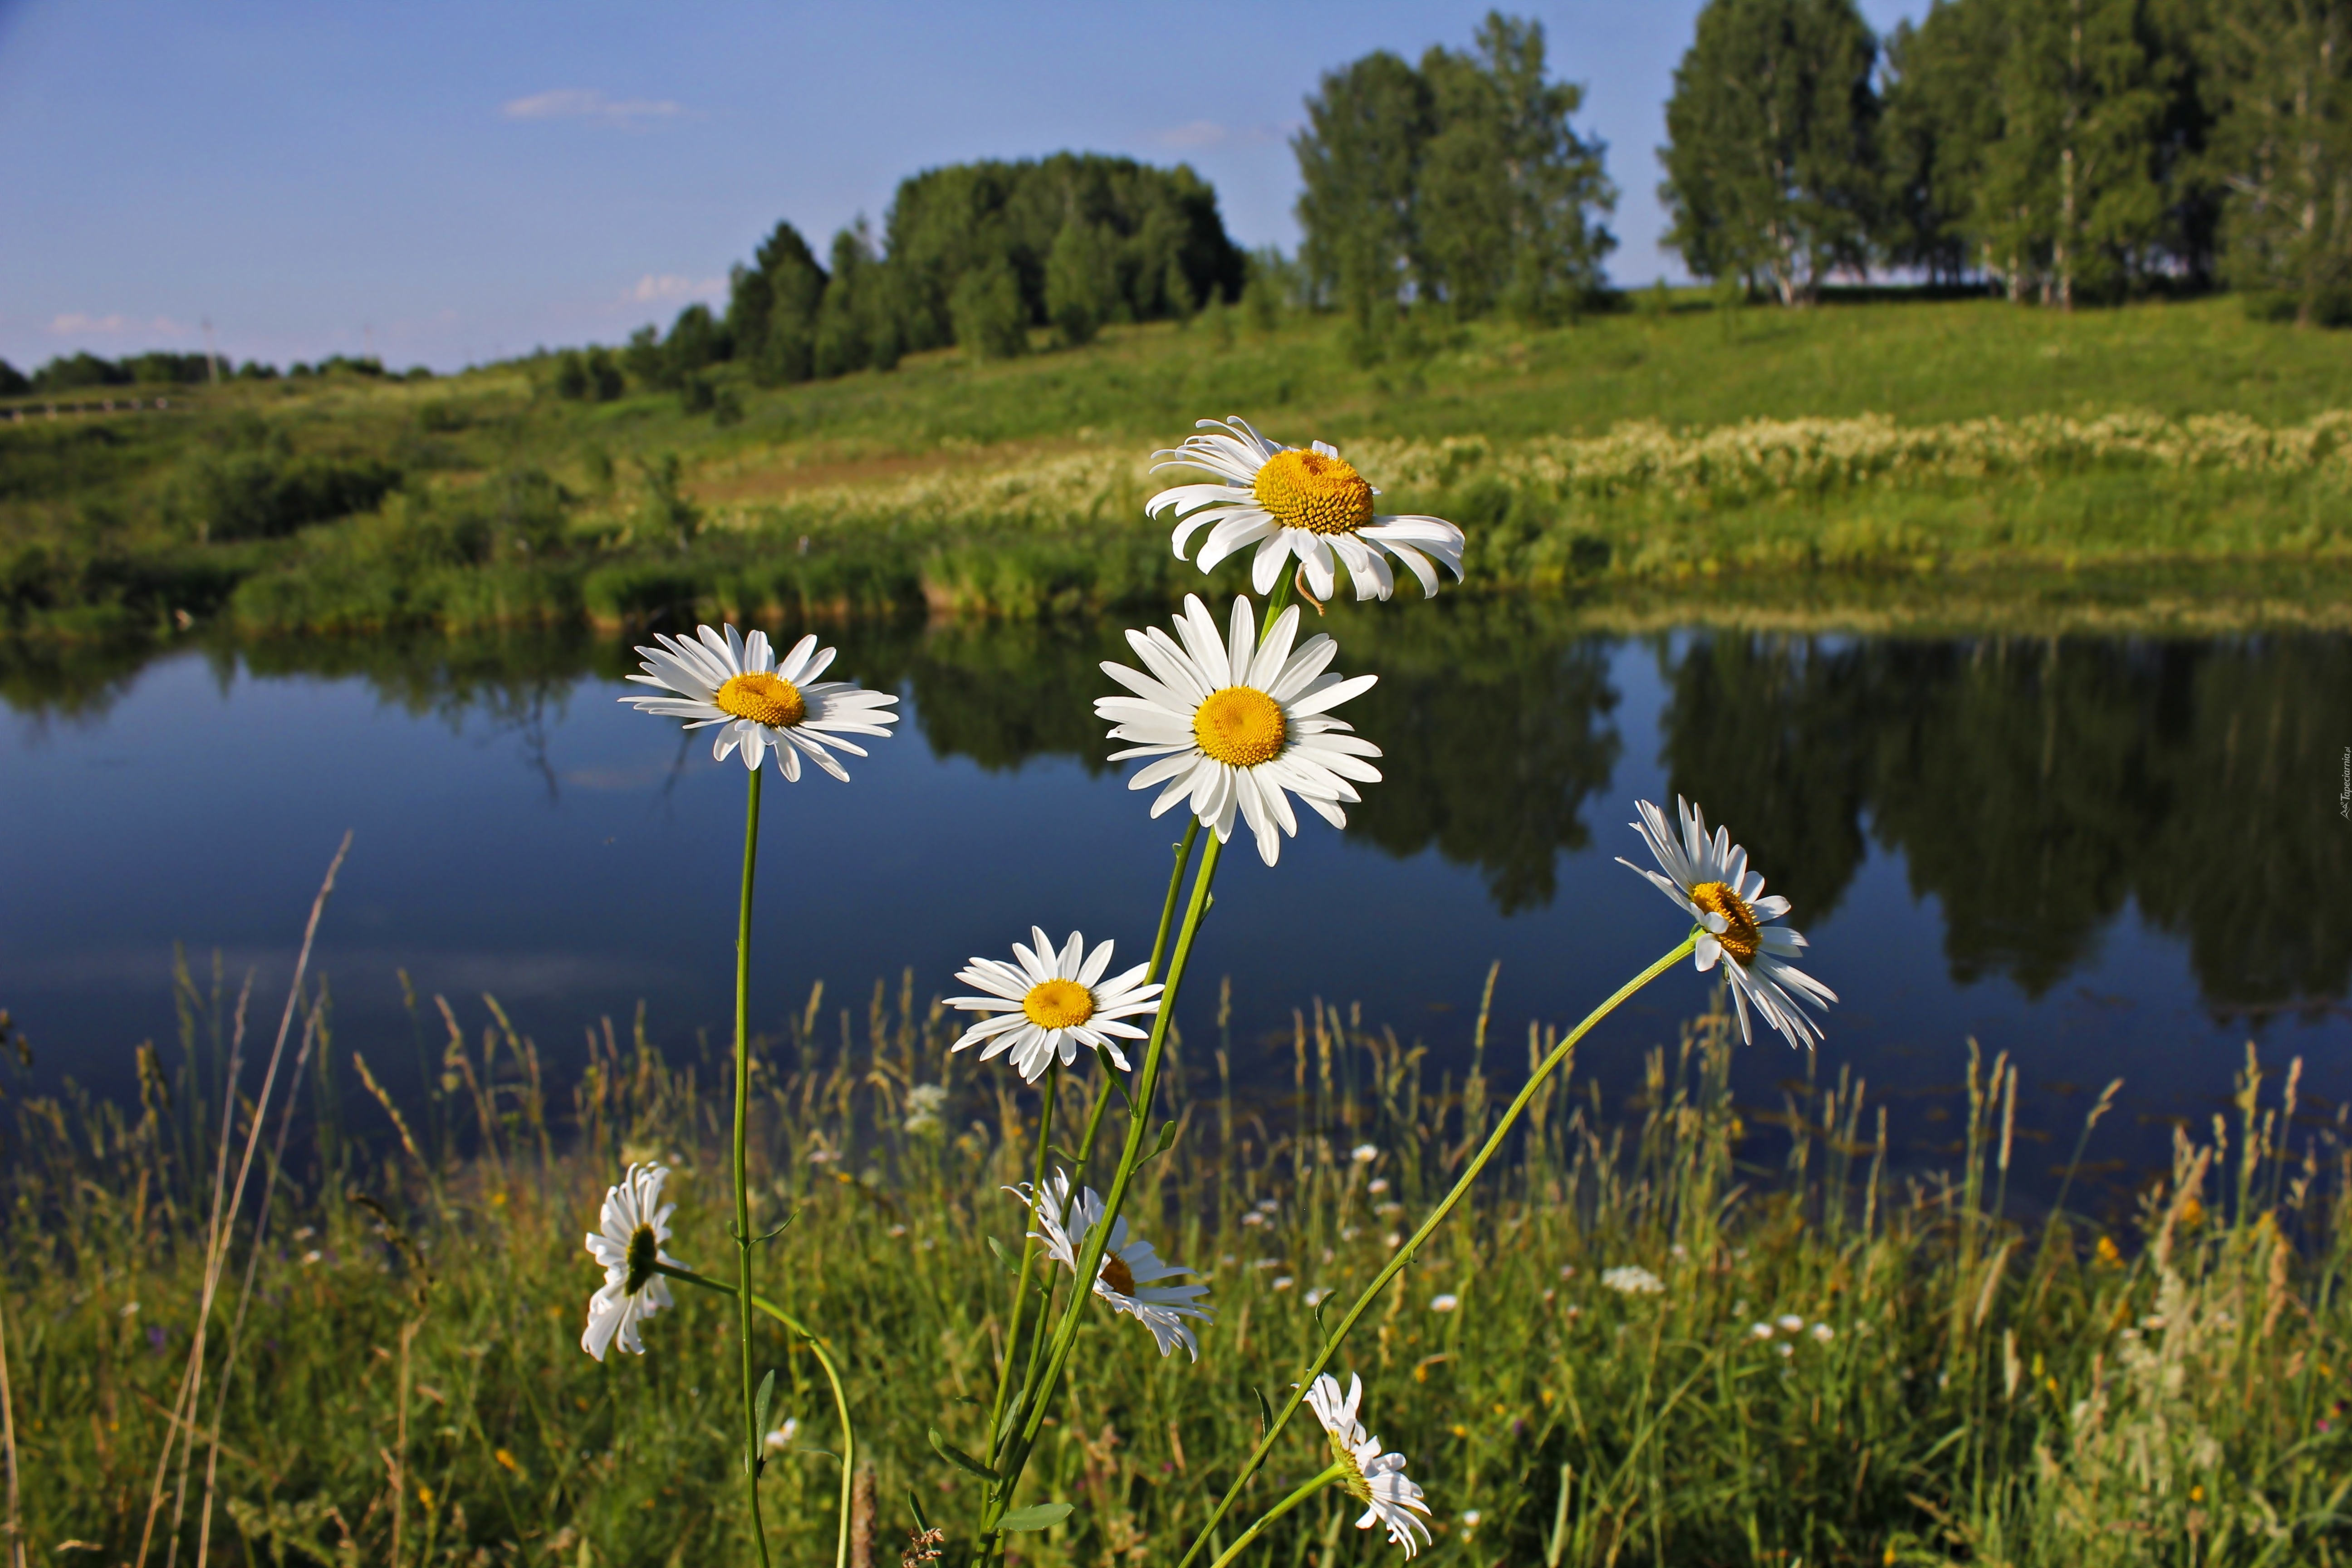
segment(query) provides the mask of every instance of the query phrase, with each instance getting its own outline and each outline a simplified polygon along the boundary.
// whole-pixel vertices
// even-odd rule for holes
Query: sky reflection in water
[[[1276,869],[1231,855],[1180,1019],[1205,1071],[1220,975],[1233,977],[1235,1075],[1286,1081],[1292,1009],[1320,994],[1424,1041],[1458,1074],[1487,962],[1502,961],[1494,1054],[1516,1081],[1529,1018],[1566,1023],[1682,934],[1675,910],[1612,858],[1637,855],[1632,802],[1687,793],[1733,829],[1813,942],[1811,968],[1842,994],[1817,1074],[1851,1067],[1886,1098],[1906,1162],[1931,1164],[1960,1124],[1952,1098],[1970,1034],[2023,1066],[2024,1188],[2039,1187],[2101,1083],[2122,1075],[2128,1089],[2093,1152],[2130,1170],[2160,1157],[2174,1115],[2205,1122],[2253,1037],[2275,1068],[2301,1053],[2315,1115],[2352,1092],[2352,829],[2338,818],[2337,778],[2352,699],[2352,640],[2317,637],[2194,641],[1586,637],[1541,606],[1442,605],[1411,614],[1335,616],[1343,670],[1382,677],[1346,714],[1388,754],[1345,836],[1308,819]],[[536,638],[484,645],[337,643],[173,657],[140,668],[0,669],[11,711],[1,744],[0,990],[53,1073],[123,1094],[138,1039],[171,1042],[170,943],[282,980],[311,889],[343,826],[358,836],[319,950],[338,997],[339,1045],[411,1061],[395,968],[478,1026],[488,990],[561,1066],[584,1026],[646,1002],[652,1034],[676,1051],[726,1038],[741,770],[615,701],[625,647]],[[871,984],[912,965],[919,995],[941,992],[969,954],[1002,952],[1034,922],[1145,951],[1177,830],[1123,788],[1089,709],[1118,627],[849,630],[839,669],[904,691],[911,722],[839,785],[819,776],[767,792],[754,1009],[779,1023],[820,976],[861,1021]],[[1705,999],[1687,970],[1660,983],[1597,1037],[1583,1062],[1617,1099],[1639,1087],[1638,1057]],[[1804,1059],[1764,1039],[1739,1064],[1742,1098],[1769,1110]]]

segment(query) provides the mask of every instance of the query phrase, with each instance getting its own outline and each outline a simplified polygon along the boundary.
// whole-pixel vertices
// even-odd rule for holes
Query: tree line
[[[193,384],[216,380],[274,380],[282,375],[298,378],[341,374],[381,378],[388,374],[378,357],[331,355],[313,365],[297,361],[281,373],[276,366],[250,359],[241,365],[201,353],[146,352],[112,360],[82,351],[56,356],[28,375],[0,359],[0,396],[54,395],[110,386]],[[407,380],[427,379],[431,372],[419,365],[404,374]]]
[[[1831,277],[1891,270],[2063,308],[2168,289],[2236,287],[2268,312],[2306,321],[2352,321],[2352,0],[1937,0],[1923,21],[1877,37],[1851,0],[1708,0],[1673,80],[1661,194],[1673,223],[1666,239],[1695,275],[1792,304],[1810,302]],[[1297,141],[1303,268],[1311,295],[1368,321],[1409,302],[1473,316],[1498,308],[1549,320],[1601,294],[1613,195],[1601,143],[1573,128],[1580,89],[1548,79],[1541,26],[1490,12],[1466,53],[1433,47],[1415,64],[1379,50],[1324,75]]]
[[[715,363],[740,363],[756,384],[783,384],[895,366],[904,354],[953,345],[982,359],[1025,353],[1034,330],[1048,329],[1065,344],[1086,343],[1106,324],[1187,318],[1204,305],[1239,298],[1247,261],[1224,230],[1213,188],[1188,166],[1160,169],[1127,158],[1063,153],[1041,160],[988,161],[931,168],[900,182],[877,237],[863,218],[835,234],[823,260],[793,223],[780,222],[747,263],[733,268],[724,310],[689,304],[664,333],[644,327],[617,353],[592,349],[562,357],[556,387],[564,395],[593,399],[618,396],[627,382],[694,393],[697,376]]]
[[[1875,38],[1850,0],[1710,0],[1674,80],[1662,192],[1675,222],[1669,239],[1697,275],[1736,280],[1793,303],[1812,297],[1828,275],[1878,266],[1909,268],[1937,281],[1989,283],[2012,299],[2064,308],[2174,288],[2237,287],[2270,310],[2306,321],[2352,319],[2352,6],[2342,0],[1937,0],[1923,21]]]

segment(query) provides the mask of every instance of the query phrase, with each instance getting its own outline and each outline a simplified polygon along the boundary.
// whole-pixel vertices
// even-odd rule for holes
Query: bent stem
[[[1269,1525],[1326,1487],[1341,1479],[1349,1468],[1346,1463],[1335,1461],[1329,1468],[1304,1483],[1248,1527],[1215,1561],[1211,1568],[1225,1568]]]
[[[1376,1276],[1330,1332],[1313,1362],[1306,1368],[1280,1410],[1176,1567],[1189,1568],[1265,1457],[1317,1377],[1322,1373],[1353,1327],[1456,1206],[1496,1153],[1538,1089],[1571,1054],[1580,1040],[1626,1000],[1693,952],[1701,929],[1695,927],[1683,942],[1628,982],[1585,1017],[1541,1062],[1446,1195]]]
[[[837,1366],[822,1340],[793,1315],[767,1299],[754,1294],[749,1298],[751,1307],[770,1316],[807,1343],[828,1380],[842,1433],[841,1476],[835,1568],[846,1568],[850,1548],[856,1442],[844,1385]],[[731,1297],[739,1295],[733,1287],[679,1266],[656,1263],[653,1267],[658,1274]]]
[[[743,1460],[753,1531],[762,1568],[769,1564],[759,1489],[762,1438],[758,1421],[752,1373],[752,1247],[746,1155],[750,1079],[749,989],[752,908],[763,767],[749,769],[746,824],[739,916],[735,994],[735,1090],[732,1128],[732,1170],[735,1210],[734,1229],[738,1248],[738,1288],[740,1364],[745,1440]]]
[[[1025,1237],[996,1393],[990,1415],[988,1454],[992,1462],[1002,1440],[1002,1426],[1014,1363],[1018,1358],[1024,1310],[1039,1246],[1034,1227]],[[1046,1069],[1034,1158],[1031,1195],[1031,1226],[1034,1227],[1039,1209],[1045,1202],[1045,1172],[1055,1107],[1059,1064],[1052,1061]],[[1041,1321],[1046,1309],[1040,1308]]]
[[[992,1550],[996,1522],[1008,1508],[1079,1330],[1108,1243],[1142,1158],[1142,1147],[1174,1006],[1197,931],[1204,914],[1223,845],[1213,834],[1201,858],[1183,921],[1171,959],[1167,988],[1162,994],[1133,1096],[1120,1155],[1100,1218],[1092,1226],[1075,1262],[1075,1290],[1055,1327],[1042,1371],[1034,1380],[1036,1391],[1024,1410],[1019,1436],[1000,1468],[1001,1479],[982,1517],[982,1552]]]

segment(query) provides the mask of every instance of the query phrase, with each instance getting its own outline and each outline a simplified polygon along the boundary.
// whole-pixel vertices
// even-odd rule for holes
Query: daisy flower
[[[1079,1048],[1103,1047],[1122,1072],[1130,1067],[1117,1040],[1148,1038],[1147,1032],[1123,1019],[1156,1010],[1162,984],[1141,983],[1146,965],[1138,965],[1106,981],[1102,977],[1110,962],[1115,943],[1106,939],[1087,953],[1081,932],[1074,931],[1057,953],[1041,928],[1032,926],[1033,947],[1013,943],[1016,965],[975,956],[955,977],[990,994],[948,998],[947,1006],[993,1016],[973,1025],[950,1047],[957,1051],[985,1041],[982,1061],[1011,1052],[1012,1065],[1033,1084],[1056,1058],[1066,1067],[1075,1061]]]
[[[1195,1271],[1162,1261],[1150,1242],[1131,1239],[1123,1215],[1113,1224],[1092,1289],[1117,1311],[1131,1315],[1151,1331],[1164,1357],[1181,1342],[1197,1362],[1197,1341],[1185,1318],[1213,1319],[1211,1310],[1196,1301],[1210,1289],[1204,1285],[1158,1285],[1159,1280]],[[1038,1228],[1028,1234],[1045,1245],[1049,1256],[1075,1271],[1076,1256],[1103,1215],[1104,1203],[1094,1188],[1084,1188],[1073,1202],[1067,1173],[1056,1170],[1041,1194],[1027,1182],[1008,1189],[1026,1204]]]
[[[713,759],[722,761],[740,747],[744,766],[756,772],[772,747],[787,781],[798,781],[803,752],[828,774],[845,782],[848,776],[827,747],[862,757],[868,753],[843,735],[888,736],[899,715],[888,710],[898,696],[861,689],[846,682],[814,679],[835,660],[835,649],[817,647],[814,635],[804,636],[779,662],[765,634],[756,629],[744,637],[730,624],[721,631],[702,626],[697,642],[656,633],[657,647],[638,646],[643,672],[625,679],[666,692],[660,697],[623,696],[639,710],[688,720],[687,730],[718,725]]]
[[[609,1189],[600,1211],[601,1231],[585,1236],[585,1248],[605,1270],[605,1282],[592,1297],[581,1348],[601,1362],[616,1338],[620,1348],[632,1353],[644,1353],[638,1323],[673,1304],[665,1279],[653,1269],[656,1263],[682,1268],[662,1249],[671,1233],[668,1221],[675,1205],[661,1204],[661,1189],[669,1172],[658,1164],[631,1164],[621,1184]]]
[[[1376,490],[1328,444],[1319,441],[1304,450],[1276,445],[1238,417],[1196,422],[1202,431],[1174,449],[1155,453],[1155,468],[1187,466],[1217,476],[1214,481],[1177,485],[1147,501],[1147,515],[1176,514],[1173,552],[1184,559],[1193,533],[1211,524],[1196,560],[1204,573],[1245,547],[1255,546],[1251,580],[1260,595],[1272,591],[1290,556],[1297,556],[1314,598],[1334,597],[1334,560],[1347,568],[1359,600],[1391,597],[1394,580],[1384,552],[1412,572],[1426,595],[1434,595],[1440,584],[1432,557],[1461,580],[1465,536],[1457,525],[1429,515],[1375,515]]]
[[[1286,791],[1337,827],[1347,823],[1341,805],[1361,799],[1350,782],[1378,782],[1382,775],[1365,760],[1381,752],[1328,711],[1373,686],[1375,675],[1344,679],[1325,672],[1338,649],[1330,637],[1318,633],[1293,650],[1300,616],[1297,605],[1286,609],[1260,644],[1250,598],[1237,595],[1222,640],[1211,613],[1197,595],[1188,595],[1172,637],[1158,627],[1126,634],[1150,673],[1106,661],[1101,668],[1132,694],[1097,699],[1096,716],[1115,724],[1109,738],[1138,742],[1110,759],[1156,758],[1129,780],[1130,790],[1165,785],[1150,810],[1155,818],[1182,801],[1224,843],[1238,815],[1248,823],[1265,865],[1276,863],[1281,836],[1297,832]]]
[[[1356,1523],[1360,1530],[1370,1528],[1376,1521],[1386,1527],[1391,1542],[1402,1547],[1408,1560],[1431,1538],[1428,1527],[1414,1514],[1429,1515],[1422,1489],[1405,1475],[1406,1457],[1385,1451],[1377,1436],[1369,1436],[1357,1415],[1362,1390],[1360,1377],[1352,1374],[1344,1396],[1336,1379],[1327,1373],[1318,1376],[1307,1390],[1307,1400],[1326,1431],[1331,1453],[1344,1468],[1341,1484],[1368,1509]]]
[[[1679,840],[1654,803],[1637,802],[1642,820],[1633,824],[1665,874],[1618,860],[1643,876],[1696,920],[1701,929],[1695,951],[1696,968],[1704,973],[1726,958],[1744,1041],[1751,1044],[1750,1005],[1794,1046],[1812,1046],[1822,1037],[1819,1026],[1800,1008],[1800,1000],[1819,1007],[1837,1000],[1834,993],[1788,962],[1808,944],[1795,930],[1766,924],[1785,915],[1790,907],[1785,897],[1761,897],[1765,879],[1749,871],[1745,848],[1733,845],[1721,826],[1709,837],[1700,810],[1678,796]]]

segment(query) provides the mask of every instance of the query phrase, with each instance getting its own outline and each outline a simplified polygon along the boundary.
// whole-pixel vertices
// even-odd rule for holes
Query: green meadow
[[[288,381],[136,389],[136,412],[59,412],[19,397],[0,426],[0,619],[19,633],[163,638],[208,626],[261,634],[538,624],[634,626],[728,616],[1047,616],[1172,600],[1192,578],[1143,513],[1150,451],[1180,439],[1198,416],[1242,414],[1281,440],[1331,439],[1383,489],[1383,509],[1434,510],[1465,525],[1474,590],[1570,594],[1600,618],[1836,625],[1916,612],[1932,622],[2340,626],[2352,461],[2352,368],[2333,334],[2255,319],[2227,298],[2058,313],[1987,300],[1853,296],[1806,310],[1714,307],[1704,295],[1652,293],[1546,331],[1406,312],[1370,338],[1335,316],[1213,307],[1187,321],[1108,329],[1091,344],[972,364],[952,349],[909,357],[893,370],[765,390],[723,363],[684,394],[625,388],[606,403],[557,396],[554,355],[427,380],[336,373]]]
[[[1612,1104],[1571,1070],[1538,1095],[1510,1153],[1378,1301],[1341,1359],[1367,1381],[1368,1419],[1430,1490],[1435,1564],[2335,1563],[2347,1553],[2352,1444],[2344,1432],[2352,1145],[2279,1074],[2248,1059],[2232,1107],[2178,1137],[2168,1171],[2120,1179],[2099,1152],[2109,1094],[2077,1091],[2051,1141],[2027,1142],[2005,1060],[1956,1059],[1937,1174],[1896,1158],[1866,1086],[1792,1071],[1774,1110],[1736,1108],[1727,1073],[1738,1041],[1721,999],[1655,1048],[1635,1096]],[[745,1560],[731,1306],[691,1290],[645,1325],[646,1354],[591,1361],[577,1342],[596,1270],[577,1240],[622,1160],[667,1161],[684,1261],[716,1269],[727,1194],[723,1057],[665,1053],[625,1020],[567,1047],[518,1035],[496,1003],[417,999],[415,1047],[339,1050],[323,990],[304,1009],[278,1088],[306,1109],[291,1146],[269,1108],[245,1209],[261,1241],[220,1275],[196,1421],[172,1421],[197,1317],[215,1180],[248,1145],[240,1125],[224,1167],[215,1090],[241,1003],[182,971],[182,1040],[143,1054],[142,1104],[22,1101],[13,1122],[5,1327],[25,1535],[39,1561],[280,1563],[673,1564]],[[1284,1041],[1180,1040],[1166,1110],[1180,1132],[1128,1205],[1213,1287],[1201,1363],[1161,1359],[1136,1326],[1103,1314],[1080,1337],[1088,1372],[1047,1415],[1023,1497],[1073,1503],[1063,1523],[1014,1538],[1013,1560],[1050,1565],[1173,1560],[1318,1342],[1323,1293],[1347,1302],[1451,1181],[1549,1034],[1490,1037],[1483,1015],[1467,1076],[1432,1076],[1415,1042],[1318,1003]],[[973,1485],[928,1439],[982,1451],[1021,1209],[1007,1194],[1037,1136],[1034,1099],[945,1047],[956,1028],[909,981],[844,1006],[819,988],[782,1035],[755,1038],[750,1170],[761,1228],[790,1220],[766,1278],[840,1365],[857,1416],[850,1562],[891,1562],[921,1517],[968,1542]],[[780,1369],[763,1495],[780,1562],[826,1561],[843,1489],[839,1423],[806,1342],[763,1333],[755,1354]],[[1251,1560],[1294,1564],[1398,1561],[1331,1491],[1262,1535]],[[1244,1500],[1254,1513],[1326,1462],[1318,1436],[1292,1429]],[[1075,1075],[1054,1137],[1074,1147],[1096,1078]],[[1271,1050],[1280,1091],[1238,1091],[1236,1062]],[[433,1088],[403,1114],[376,1085],[418,1067]],[[2063,1177],[2055,1209],[2016,1203],[2028,1166]],[[269,1040],[254,997],[246,1082]],[[559,1061],[578,1076],[567,1104],[542,1087]]]

